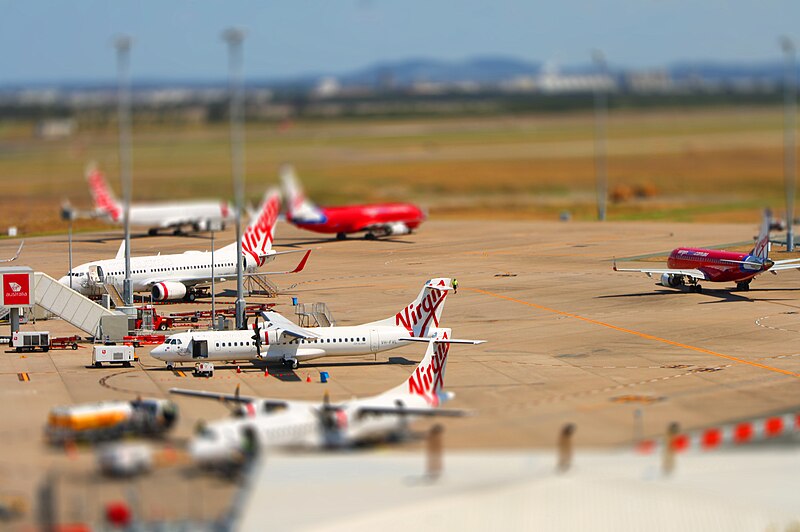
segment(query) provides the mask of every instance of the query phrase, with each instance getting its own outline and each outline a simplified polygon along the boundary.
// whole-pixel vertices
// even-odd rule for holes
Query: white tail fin
[[[315,205],[305,197],[303,190],[298,181],[293,167],[288,164],[281,165],[280,174],[287,205],[287,217],[290,221],[300,223],[324,223],[326,220],[324,213]]]
[[[766,209],[764,212],[762,223],[759,235],[756,241],[753,249],[750,254],[753,256],[763,259],[769,258],[770,248],[770,232],[771,218],[772,218],[770,210]]]
[[[401,326],[408,330],[410,337],[427,337],[432,327],[439,327],[440,319],[443,311],[445,298],[452,287],[452,280],[448,278],[437,278],[426,281],[416,299],[401,310],[395,316],[369,324],[371,325],[396,326]]]
[[[280,192],[274,188],[267,191],[257,216],[254,216],[242,235],[242,250],[243,254],[251,256],[257,265],[263,265],[268,254],[272,247],[277,219],[280,209]],[[219,251],[228,251],[235,249],[236,243],[227,246]]]
[[[86,176],[95,207],[97,211],[107,216],[114,221],[119,221],[122,217],[122,207],[110,190],[103,174],[94,163],[90,163],[87,167]]]

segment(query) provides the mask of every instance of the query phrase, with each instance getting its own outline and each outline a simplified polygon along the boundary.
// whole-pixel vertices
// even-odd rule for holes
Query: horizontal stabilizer
[[[462,417],[471,415],[471,412],[465,410],[449,409],[442,409],[438,408],[434,409],[405,408],[401,407],[382,407],[378,406],[374,407],[366,406],[357,408],[357,415],[366,415],[370,414],[375,415],[417,416],[436,417],[436,416],[449,417]]]
[[[426,343],[431,342],[438,343],[461,344],[465,344],[476,345],[486,343],[486,340],[453,339],[441,338],[429,338],[410,337],[406,338],[400,338],[399,341],[417,342],[421,342]]]

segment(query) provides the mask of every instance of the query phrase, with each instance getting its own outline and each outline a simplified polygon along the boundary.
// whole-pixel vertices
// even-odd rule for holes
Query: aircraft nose
[[[151,356],[155,358],[160,359],[163,354],[164,354],[166,350],[165,349],[164,344],[161,344],[156,347],[150,352]]]

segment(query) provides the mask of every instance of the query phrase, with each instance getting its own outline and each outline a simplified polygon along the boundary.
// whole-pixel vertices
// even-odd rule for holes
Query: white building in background
[[[612,92],[618,89],[616,80],[609,74],[596,73],[588,74],[562,74],[559,70],[558,65],[554,62],[548,62],[544,66],[537,80],[538,88],[541,92],[548,93],[560,93],[593,92],[597,90]]]
[[[313,95],[319,98],[328,98],[337,96],[341,91],[341,84],[335,77],[325,77],[320,80],[313,90]]]

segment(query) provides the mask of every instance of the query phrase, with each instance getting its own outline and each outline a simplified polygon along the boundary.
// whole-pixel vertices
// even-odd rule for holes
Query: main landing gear
[[[701,284],[700,286],[699,282],[694,284],[690,284],[689,287],[690,292],[698,293],[702,293],[703,289]]]
[[[737,290],[744,291],[748,291],[752,279],[749,279],[749,280],[736,283],[737,289]]]
[[[299,367],[299,363],[297,359],[283,359],[283,364],[286,369],[295,370]]]
[[[347,237],[346,233],[342,232],[338,232],[336,236],[337,240],[345,240]]]

